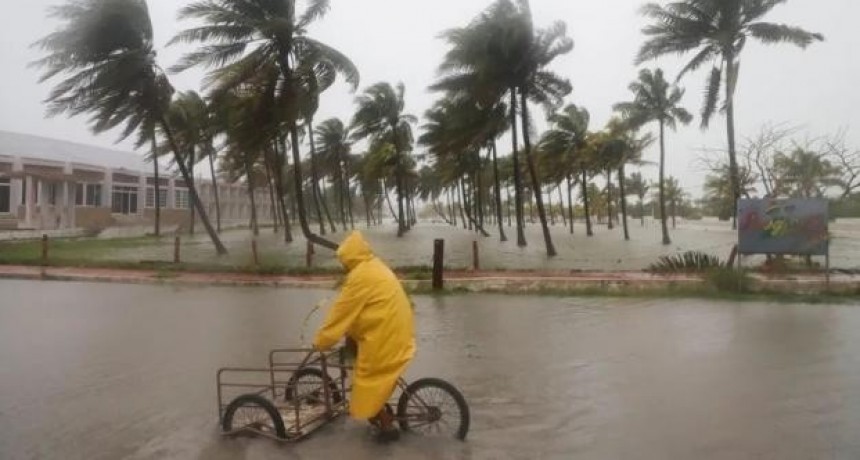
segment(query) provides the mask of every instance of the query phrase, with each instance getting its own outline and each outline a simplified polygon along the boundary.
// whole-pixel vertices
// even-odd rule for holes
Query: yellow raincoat
[[[317,350],[328,350],[347,335],[358,344],[358,356],[353,374],[353,385],[350,404],[350,414],[357,419],[367,419],[377,415],[393,392],[397,380],[405,370],[415,353],[413,317],[411,305],[399,281],[391,270],[373,254],[369,245],[359,232],[354,232],[342,242],[337,251],[337,256],[349,273],[337,299],[328,312],[323,324],[315,337],[313,345]]]

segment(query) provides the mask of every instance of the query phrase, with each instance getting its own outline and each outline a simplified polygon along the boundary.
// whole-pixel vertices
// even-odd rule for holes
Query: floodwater
[[[692,250],[705,252],[726,259],[737,240],[737,233],[731,229],[730,223],[709,219],[698,221],[678,220],[678,228],[669,230],[674,244],[662,246],[659,221],[647,219],[643,225],[637,220],[630,220],[631,241],[624,241],[621,229],[608,230],[606,225],[594,225],[594,237],[586,237],[583,223],[576,222],[574,235],[560,222],[550,228],[559,255],[551,259],[547,258],[540,225],[528,225],[525,230],[528,246],[523,248],[517,246],[515,228],[505,227],[508,242],[499,243],[497,227],[488,226],[487,231],[492,235],[486,238],[462,228],[422,221],[402,238],[396,238],[396,225],[367,228],[362,224],[355,227],[365,233],[377,254],[394,266],[432,266],[433,239],[445,239],[445,265],[454,268],[472,267],[472,241],[478,242],[481,267],[485,269],[584,270],[642,270],[657,261],[659,257]],[[216,264],[250,264],[252,234],[245,230],[222,233],[222,238],[230,251],[230,257],[216,257],[207,236],[199,231],[195,237],[183,236],[182,260],[189,262]],[[845,269],[860,269],[860,219],[841,219],[832,225],[831,267]],[[290,266],[305,266],[306,243],[297,228],[293,232],[296,239],[290,246],[283,243],[281,234],[273,234],[272,229],[262,229],[259,244],[262,262]],[[165,238],[161,244],[116,251],[105,255],[107,259],[128,261],[149,260],[173,261],[173,239]],[[315,266],[339,267],[330,250],[318,249],[314,262]],[[328,234],[333,241],[340,242],[345,233]]]
[[[472,429],[467,442],[434,441],[408,436],[394,446],[376,446],[363,424],[342,419],[300,444],[280,446],[267,439],[222,439],[218,433],[214,376],[218,366],[263,366],[270,348],[298,345],[304,319],[313,304],[332,295],[329,291],[213,288],[0,281],[0,459],[308,459],[312,458],[469,459],[852,459],[860,458],[860,313],[857,305],[740,304],[694,301],[592,299],[474,295],[415,299],[419,354],[407,376],[437,376],[450,380],[464,392],[472,408]]]

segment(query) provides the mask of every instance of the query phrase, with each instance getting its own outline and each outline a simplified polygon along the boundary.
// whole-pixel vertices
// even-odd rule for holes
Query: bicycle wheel
[[[302,404],[313,405],[324,404],[325,400],[324,382],[327,382],[332,400],[332,404],[339,404],[343,399],[342,395],[336,383],[328,375],[324,375],[321,369],[313,367],[305,367],[296,371],[291,377],[285,388],[285,402],[295,402],[299,399]]]
[[[470,418],[469,409],[464,397],[454,386],[443,380],[435,378],[424,378],[409,384],[406,389],[400,396],[397,407],[397,420],[402,430],[414,432],[428,436],[451,436],[464,441],[469,430]]]
[[[283,420],[279,412],[269,400],[257,394],[246,394],[236,398],[226,408],[222,422],[223,431],[230,432],[247,428],[256,431],[276,436],[281,439],[286,438],[286,432]]]

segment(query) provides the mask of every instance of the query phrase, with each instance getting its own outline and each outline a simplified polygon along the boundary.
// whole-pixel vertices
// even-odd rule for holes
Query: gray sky
[[[771,46],[749,43],[743,56],[737,99],[737,123],[739,139],[754,134],[764,122],[800,124],[812,135],[831,133],[842,127],[849,128],[848,136],[853,146],[860,146],[857,127],[860,122],[860,97],[856,86],[860,78],[860,37],[854,27],[860,8],[856,0],[793,0],[776,8],[766,20],[801,26],[825,34],[826,42],[815,44],[805,51],[787,45]],[[408,111],[420,117],[437,96],[426,91],[447,47],[437,36],[447,28],[464,25],[492,1],[488,0],[436,0],[430,1],[360,0],[332,0],[332,9],[328,16],[311,30],[312,35],[342,51],[353,59],[362,74],[361,88],[379,81],[406,83]],[[532,8],[539,27],[563,19],[577,46],[553,66],[555,71],[570,78],[575,90],[568,100],[586,108],[592,113],[592,129],[599,129],[611,115],[611,104],[631,98],[626,85],[638,74],[632,60],[643,38],[640,31],[645,22],[638,12],[642,0],[531,0]],[[42,101],[50,88],[49,84],[37,85],[37,72],[26,65],[40,54],[28,45],[53,30],[55,24],[45,18],[45,9],[58,0],[18,0],[3,2],[0,20],[0,60],[3,64],[0,81],[0,129],[28,133],[113,148],[116,137],[106,134],[96,137],[86,128],[86,117],[45,119]],[[697,121],[667,136],[667,173],[679,177],[687,191],[698,196],[705,177],[697,160],[700,148],[725,146],[725,123],[722,117],[714,120],[709,131],[700,131]],[[173,65],[185,49],[163,47],[176,32],[187,26],[176,21],[176,10],[187,1],[149,0],[162,67]],[[333,116],[348,120],[354,109],[354,96],[340,84],[324,95],[318,121]],[[687,91],[683,105],[697,115],[701,105],[705,73],[688,76],[681,84]],[[195,69],[170,78],[178,90],[198,89],[204,71]],[[672,78],[683,61],[666,58],[648,66],[662,66]],[[656,177],[656,167],[645,167],[645,176]],[[658,158],[656,147],[645,154],[650,161]],[[509,142],[503,141],[501,153],[510,151]],[[535,116],[543,118],[542,110],[535,110]],[[119,148],[131,149],[126,141]]]

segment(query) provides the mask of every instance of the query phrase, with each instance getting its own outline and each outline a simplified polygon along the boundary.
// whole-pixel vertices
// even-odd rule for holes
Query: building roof
[[[0,130],[0,155],[31,159],[52,161],[62,163],[73,163],[104,168],[123,169],[139,172],[148,172],[152,167],[152,163],[146,160],[141,154],[97,147],[33,135],[9,132]],[[162,160],[161,165],[165,164]]]

